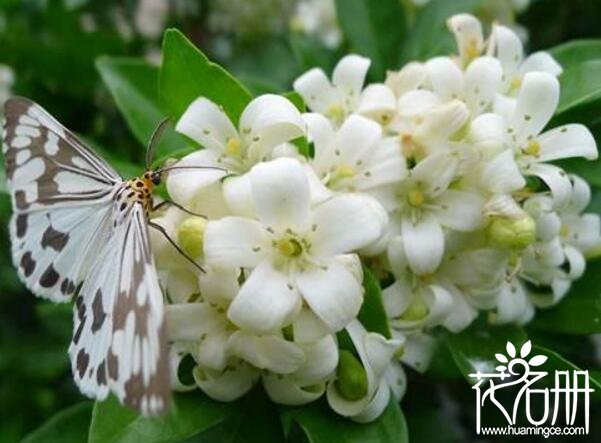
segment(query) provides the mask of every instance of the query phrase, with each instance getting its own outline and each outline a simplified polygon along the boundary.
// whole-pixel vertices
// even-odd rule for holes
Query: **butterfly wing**
[[[92,252],[109,236],[111,225],[112,197],[122,179],[110,166],[79,142],[73,134],[63,127],[41,107],[26,99],[16,98],[6,102],[5,109],[4,151],[7,182],[13,204],[13,216],[10,223],[13,261],[21,278],[29,289],[37,295],[57,301],[69,300],[89,268]]]
[[[170,397],[169,372],[163,322],[163,300],[150,248],[144,209],[140,204],[133,204],[124,222],[116,228],[115,235],[100,254],[92,267],[92,277],[84,283],[76,302],[74,338],[69,350],[74,377],[82,392],[97,399],[104,399],[111,390],[121,402],[146,414],[162,413],[168,406]]]

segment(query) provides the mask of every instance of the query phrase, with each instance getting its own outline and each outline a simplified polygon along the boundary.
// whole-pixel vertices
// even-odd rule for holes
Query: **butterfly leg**
[[[155,206],[151,209],[151,213],[162,209],[165,207],[169,206],[173,206],[182,211],[190,215],[199,217],[203,218],[207,218],[205,215],[196,213],[187,209],[181,205],[175,202],[168,200],[166,200],[161,202]]]
[[[199,270],[204,273],[206,272],[201,266],[197,264],[193,258],[192,258],[184,251],[181,248],[169,235],[165,229],[160,225],[149,220],[147,225],[159,231],[171,244],[178,252]]]

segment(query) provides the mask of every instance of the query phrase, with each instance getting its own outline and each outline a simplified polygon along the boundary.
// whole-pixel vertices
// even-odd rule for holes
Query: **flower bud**
[[[205,229],[207,222],[203,217],[192,216],[184,220],[178,227],[177,235],[179,244],[184,251],[191,257],[195,259],[201,256],[203,252],[203,238]]]
[[[421,296],[417,295],[414,298],[408,308],[404,311],[400,317],[400,319],[407,321],[417,321],[421,320],[428,315],[429,309],[427,305]]]
[[[346,350],[341,350],[339,354],[339,361],[336,373],[337,375],[336,386],[341,396],[350,401],[355,401],[361,399],[367,394],[368,386],[367,374],[363,366],[351,352]]]
[[[490,244],[496,247],[511,249],[524,249],[536,241],[536,223],[532,217],[525,212],[520,218],[497,217],[493,218],[487,229],[487,233]]]

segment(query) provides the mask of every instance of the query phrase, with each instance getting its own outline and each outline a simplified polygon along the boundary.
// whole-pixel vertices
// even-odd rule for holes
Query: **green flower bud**
[[[429,312],[429,309],[427,305],[424,301],[422,297],[418,295],[419,296],[415,296],[411,303],[408,307],[402,314],[399,318],[403,320],[410,321],[417,321],[421,320],[427,316]]]
[[[355,401],[367,396],[368,384],[367,375],[362,365],[350,351],[344,350],[340,350],[339,355],[339,361],[337,369],[337,375],[336,386],[341,396],[350,401]]]
[[[204,218],[193,216],[186,219],[179,225],[177,234],[179,244],[184,251],[192,258],[197,258],[201,256],[203,252],[203,239],[205,227],[207,222]]]
[[[521,217],[517,218],[499,217],[492,220],[487,229],[487,233],[490,244],[496,247],[510,249],[522,250],[536,241],[536,223],[532,217],[525,212]]]

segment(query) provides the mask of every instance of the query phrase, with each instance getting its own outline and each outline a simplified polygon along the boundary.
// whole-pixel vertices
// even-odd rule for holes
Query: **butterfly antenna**
[[[161,120],[156,127],[153,132],[149,141],[146,152],[146,166],[147,170],[150,170],[154,153],[159,142],[165,130],[170,122],[170,118],[166,117]]]
[[[199,166],[187,165],[185,166],[170,166],[158,169],[158,170],[154,171],[160,173],[168,172],[174,170],[196,170],[200,169],[209,170],[216,170],[228,173],[228,170],[224,168],[215,166]]]

